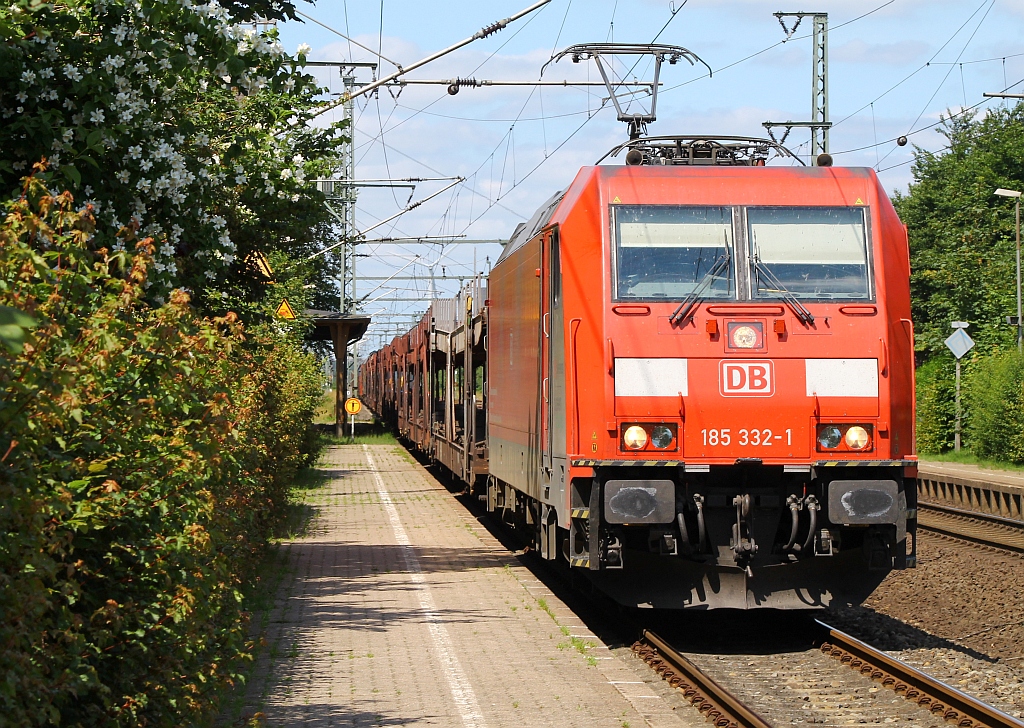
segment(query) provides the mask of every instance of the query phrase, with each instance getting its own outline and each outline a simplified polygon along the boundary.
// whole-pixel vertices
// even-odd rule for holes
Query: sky
[[[1024,0],[800,0],[556,0],[503,29],[407,74],[408,79],[600,81],[594,62],[573,64],[569,57],[541,69],[559,49],[586,42],[663,43],[687,47],[712,68],[684,63],[663,66],[656,118],[648,133],[765,136],[764,121],[808,120],[811,113],[811,19],[805,19],[789,40],[773,12],[808,11],[828,13],[830,151],[837,165],[875,167],[888,192],[905,191],[913,181],[911,163],[914,144],[929,151],[941,151],[945,140],[937,130],[941,115],[958,114],[973,106],[979,114],[1005,101],[983,99],[983,92],[1024,91]],[[452,240],[505,239],[545,201],[627,136],[602,87],[464,87],[454,97],[440,84],[382,88],[357,100],[355,113],[356,179],[432,178],[413,188],[360,187],[355,221],[362,231],[452,183],[438,178],[466,178],[421,206],[368,233],[366,238],[440,236]],[[379,63],[378,77],[431,55],[531,5],[530,0],[416,0],[320,0],[315,4],[300,3],[298,10],[380,54],[387,61],[311,21],[283,23],[279,28],[282,42],[291,53],[304,43],[312,47],[309,60]],[[501,251],[500,244],[360,244],[357,291],[374,322],[359,349],[365,355],[410,327],[414,315],[425,310],[433,289],[438,297],[453,295],[461,278],[487,272]],[[652,70],[648,61],[614,67],[621,76],[650,82]],[[332,94],[344,88],[335,68],[308,68]],[[808,158],[808,131],[795,129],[785,145]],[[373,81],[373,69],[359,69],[357,83]],[[321,117],[327,122],[341,118],[340,108]],[[902,148],[894,141],[903,134],[912,142]]]

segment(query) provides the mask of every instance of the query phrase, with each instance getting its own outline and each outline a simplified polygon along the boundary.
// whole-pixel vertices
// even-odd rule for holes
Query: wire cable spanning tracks
[[[644,630],[642,640],[634,643],[633,650],[672,686],[681,690],[687,700],[705,716],[707,720],[718,728],[771,728],[770,724],[685,657],[652,632]]]
[[[851,668],[893,690],[900,695],[961,728],[1024,728],[1024,723],[973,697],[964,693],[905,663],[824,623],[817,621],[823,630],[823,638],[820,648],[823,653],[832,656]]]

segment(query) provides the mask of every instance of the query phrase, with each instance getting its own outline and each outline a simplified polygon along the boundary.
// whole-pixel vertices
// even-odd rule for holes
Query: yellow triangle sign
[[[855,202],[854,204],[857,205],[863,205],[864,203],[861,198],[858,197]]]
[[[621,203],[621,201],[619,197],[617,196],[613,198],[613,203]]]
[[[287,300],[288,299],[283,299],[276,311],[276,315],[281,318],[292,320],[298,318]]]

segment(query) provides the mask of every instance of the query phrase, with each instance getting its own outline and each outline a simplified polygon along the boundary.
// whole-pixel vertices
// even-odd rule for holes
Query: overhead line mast
[[[804,17],[812,18],[812,60],[811,121],[764,122],[763,124],[773,141],[783,144],[793,128],[808,128],[810,132],[810,155],[812,164],[818,164],[818,154],[829,155],[829,130],[832,124],[829,120],[828,97],[828,14],[819,12],[774,12],[786,35],[785,42],[791,39]],[[785,127],[781,140],[776,140],[773,131],[774,127]],[[791,28],[787,27],[785,18],[796,18]]]

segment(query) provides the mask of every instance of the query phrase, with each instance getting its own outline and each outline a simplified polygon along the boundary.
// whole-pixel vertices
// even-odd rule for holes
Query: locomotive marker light
[[[956,378],[955,401],[956,412],[955,433],[955,451],[959,452],[961,448],[961,416],[962,412],[961,401],[961,368],[960,359],[974,347],[975,343],[965,331],[969,324],[961,321],[955,321],[950,324],[955,330],[944,342],[953,354],[956,360]]]
[[[1022,325],[1021,269],[1020,222],[1020,202],[1021,192],[1000,188],[994,192],[998,196],[1015,198],[1016,244],[1016,274],[1017,296],[1017,316],[1015,322],[1017,326],[1017,343],[1019,352],[1024,351],[1024,325]]]

